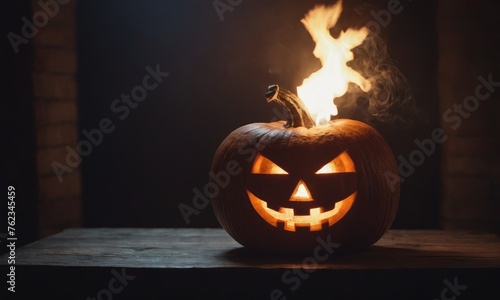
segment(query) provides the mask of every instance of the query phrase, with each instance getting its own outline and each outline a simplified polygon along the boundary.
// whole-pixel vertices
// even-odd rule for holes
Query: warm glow
[[[331,161],[326,164],[315,173],[318,174],[326,174],[342,172],[356,172],[355,168],[354,163],[351,158],[347,152],[343,152],[338,156]]]
[[[247,193],[253,207],[264,220],[275,227],[277,227],[279,222],[284,223],[284,229],[288,231],[296,231],[296,227],[309,227],[309,231],[318,231],[322,229],[322,224],[327,223],[331,226],[340,220],[350,209],[356,197],[356,191],[348,197],[341,201],[337,202],[332,210],[324,211],[322,207],[311,208],[309,215],[295,215],[293,208],[288,208],[280,207],[279,211],[274,210],[267,207],[267,202],[263,201],[247,190]]]
[[[292,196],[290,199],[290,201],[313,201],[311,194],[305,184],[301,179],[297,185],[297,186],[292,194]]]
[[[254,195],[251,191],[247,190],[248,196],[252,205],[257,212],[265,221],[277,228],[279,222],[284,224],[284,229],[288,231],[296,231],[296,227],[309,227],[310,231],[319,231],[326,222],[330,227],[340,220],[350,209],[356,197],[356,191],[343,200],[336,203],[333,209],[324,212],[324,207],[310,207],[308,215],[295,215],[294,208],[284,207],[280,207],[277,211],[267,207],[267,202]],[[348,153],[344,151],[318,170],[315,174],[323,174],[356,172],[353,160]],[[258,153],[252,166],[251,174],[288,174],[287,172],[262,154]],[[289,200],[291,201],[308,202],[314,205],[314,200],[310,191],[306,184],[303,180],[299,180]]]
[[[340,0],[335,4],[330,6],[318,5],[309,11],[301,21],[309,32],[316,44],[313,54],[321,60],[322,68],[312,74],[303,81],[302,85],[297,87],[297,95],[303,101],[317,126],[329,122],[331,116],[337,115],[337,108],[334,103],[334,99],[343,95],[347,92],[349,82],[356,84],[365,92],[371,90],[371,84],[359,73],[353,69],[347,66],[346,62],[352,61],[354,57],[351,50],[362,43],[369,33],[368,29],[364,27],[358,30],[349,28],[345,31],[342,31],[337,39],[333,38],[330,33],[330,29],[336,24],[342,10],[342,2]]]
[[[255,159],[252,167],[251,172],[253,174],[288,174],[288,173],[276,164],[270,160],[259,153]]]

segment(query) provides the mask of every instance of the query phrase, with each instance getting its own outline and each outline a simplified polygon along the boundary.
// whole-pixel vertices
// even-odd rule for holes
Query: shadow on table
[[[440,251],[436,250],[424,250],[416,248],[412,249],[382,246],[375,246],[375,245],[363,250],[346,253],[329,253],[323,250],[316,253],[290,254],[280,254],[257,251],[245,247],[235,248],[221,253],[218,258],[224,260],[251,267],[334,267],[349,269],[370,268],[400,268],[413,267],[417,268],[443,266],[443,259],[455,257],[457,253],[453,251],[445,250]]]

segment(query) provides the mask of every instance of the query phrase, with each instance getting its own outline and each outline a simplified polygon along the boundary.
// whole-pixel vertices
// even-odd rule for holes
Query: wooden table
[[[319,297],[326,299],[500,299],[500,240],[496,235],[459,231],[417,230],[391,230],[373,246],[364,251],[340,256],[333,255],[323,262],[316,260],[314,255],[278,256],[254,253],[242,247],[221,229],[152,229],[95,228],[91,229],[71,229],[16,249],[16,294],[35,293],[41,299],[266,299],[281,295],[289,299],[311,299]],[[0,256],[0,266],[4,291],[8,268],[7,261],[8,253]],[[492,292],[495,298],[487,297]]]

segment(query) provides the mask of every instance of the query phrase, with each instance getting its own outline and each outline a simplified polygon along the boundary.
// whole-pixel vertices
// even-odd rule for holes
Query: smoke
[[[371,91],[363,92],[356,84],[350,84],[348,91],[345,95],[334,100],[338,108],[339,113],[338,117],[357,119],[370,123],[380,122],[404,128],[413,127],[415,124],[424,120],[422,113],[417,107],[414,93],[409,83],[404,75],[390,56],[385,43],[378,35],[370,34],[361,45],[353,49],[354,59],[348,63],[348,66],[361,73],[365,78],[369,80],[372,86]]]

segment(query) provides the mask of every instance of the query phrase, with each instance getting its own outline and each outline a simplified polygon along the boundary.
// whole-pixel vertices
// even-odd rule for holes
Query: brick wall
[[[463,101],[468,95],[476,98],[476,88],[480,84],[479,75],[488,80],[489,73],[496,82],[500,82],[500,40],[498,36],[500,21],[497,21],[498,6],[494,1],[450,0],[440,0],[438,6],[437,19],[439,47],[439,68],[438,72],[440,105],[442,126],[449,138],[442,146],[442,181],[443,187],[442,224],[445,229],[470,229],[485,230],[500,233],[500,86],[484,100],[475,101],[472,97],[467,104]],[[450,113],[455,104],[462,105],[462,111]],[[481,94],[489,91],[484,88],[480,88]]]
[[[33,38],[34,48],[33,87],[35,115],[37,155],[37,167],[39,198],[39,236],[43,237],[60,231],[66,228],[81,226],[82,212],[80,171],[76,169],[70,173],[65,173],[61,182],[52,168],[54,160],[64,164],[67,151],[65,147],[69,146],[75,149],[78,138],[77,105],[78,90],[76,81],[77,61],[76,54],[76,0],[53,2],[58,4],[58,10],[45,26],[40,27],[38,34]],[[33,1],[33,13],[42,10],[37,1]]]

